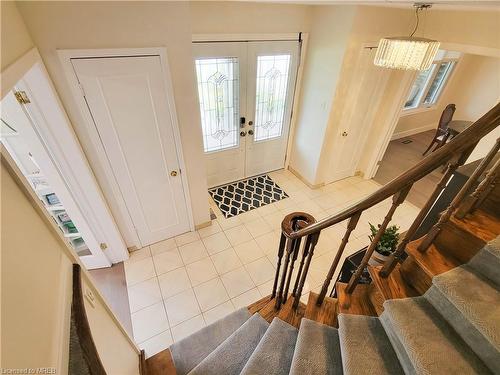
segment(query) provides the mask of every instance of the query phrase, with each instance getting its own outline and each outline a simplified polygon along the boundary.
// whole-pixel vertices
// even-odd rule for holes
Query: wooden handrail
[[[336,271],[350,235],[355,228],[360,217],[364,211],[385,200],[392,197],[392,205],[371,242],[360,264],[351,278],[346,289],[347,294],[353,293],[361,275],[398,206],[402,204],[414,183],[444,164],[448,165],[446,171],[426,203],[413,222],[405,236],[380,273],[381,277],[387,277],[401,259],[406,247],[437,198],[441,194],[449,179],[458,167],[463,165],[479,141],[500,124],[500,102],[496,106],[451,141],[428,156],[420,162],[385,185],[372,194],[341,212],[317,222],[312,216],[302,212],[294,212],[286,216],[282,223],[282,231],[278,254],[277,266],[271,298],[276,298],[275,308],[279,309],[286,302],[293,272],[296,261],[302,248],[302,255],[292,293],[294,299],[293,308],[297,308],[316,244],[322,230],[345,220],[349,219],[347,229],[324,282],[316,303],[321,305],[326,295],[333,276]],[[440,218],[440,223],[444,222],[455,209],[468,189],[464,188],[454,202],[454,205]],[[488,159],[498,151],[498,144],[490,151]],[[437,233],[439,225],[432,229]],[[496,173],[491,179],[496,181]],[[428,235],[429,242],[434,238]],[[281,270],[282,260],[284,260],[283,269]]]
[[[87,366],[88,372],[92,375],[107,375],[99,355],[97,348],[93,339],[91,330],[85,309],[81,276],[81,270],[79,264],[73,264],[73,291],[71,311],[71,315],[72,323],[75,325],[77,338],[70,340],[70,358],[73,352],[77,357],[81,354],[84,358],[75,358],[74,361],[70,361],[70,373],[76,373],[82,370],[79,366]],[[71,368],[73,364],[76,368]]]
[[[497,103],[494,107],[465,130],[446,144],[426,157],[420,162],[388,183],[372,194],[341,212],[323,219],[302,229],[290,232],[287,237],[291,239],[297,239],[315,233],[317,233],[326,228],[348,219],[357,213],[361,212],[375,205],[392,196],[405,187],[419,180],[440,166],[444,164],[453,156],[464,153],[474,145],[482,138],[500,124],[500,103]]]

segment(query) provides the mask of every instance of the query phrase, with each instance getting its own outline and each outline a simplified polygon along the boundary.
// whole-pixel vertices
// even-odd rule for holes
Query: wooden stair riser
[[[419,294],[423,294],[431,287],[432,283],[432,278],[433,276],[425,272],[425,271],[415,259],[410,254],[407,259],[402,263],[401,268],[401,273],[402,277],[405,282],[413,287]]]
[[[334,298],[329,297],[325,297],[321,305],[319,307],[317,304],[319,294],[310,291],[308,301],[304,317],[311,320],[334,327],[338,327],[337,319],[338,307],[338,300]]]
[[[387,278],[380,277],[380,272],[383,266],[369,266],[368,270],[370,274],[374,288],[371,292],[371,297],[372,305],[377,309],[377,303],[380,304],[380,299],[382,303],[390,299],[398,299],[418,296],[420,293],[414,289],[410,283],[403,279],[401,271],[401,266],[398,264]],[[383,305],[382,310],[383,312]]]
[[[370,298],[371,293],[373,293],[374,286],[373,284],[367,285],[359,283],[351,295],[346,292],[347,284],[343,283],[337,282],[336,287],[337,293],[338,307],[337,309],[339,313],[359,315],[378,316],[377,310],[381,311],[379,306],[375,309]]]
[[[436,246],[447,254],[457,259],[462,263],[468,262],[486,243],[484,240],[456,225],[452,220],[443,225],[443,228],[437,237],[434,242]]]

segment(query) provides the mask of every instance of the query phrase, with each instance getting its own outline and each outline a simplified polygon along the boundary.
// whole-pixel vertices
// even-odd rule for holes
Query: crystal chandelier
[[[417,30],[419,23],[419,12],[432,6],[429,4],[422,4],[418,3],[414,5],[416,12],[416,24],[414,29],[409,37],[392,37],[382,38],[379,43],[376,55],[374,60],[374,64],[381,67],[405,70],[425,70],[430,67],[439,48],[440,43],[434,40],[423,38],[419,38],[413,36]]]

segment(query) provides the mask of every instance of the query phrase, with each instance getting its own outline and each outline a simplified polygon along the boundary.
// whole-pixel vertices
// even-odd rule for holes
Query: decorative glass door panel
[[[264,141],[282,136],[287,95],[288,78],[290,65],[290,55],[274,55],[269,56],[257,56],[256,96],[255,102],[254,141]]]
[[[298,52],[298,42],[288,41],[275,41],[271,42],[254,42],[248,43],[248,60],[247,109],[249,116],[247,123],[248,134],[246,138],[245,172],[247,176],[252,176],[283,168],[286,154],[297,68]]]
[[[227,57],[229,58],[208,58],[196,60],[196,67],[198,86],[204,147],[204,152],[211,152],[239,146],[239,83],[238,58]]]
[[[205,157],[207,169],[207,180],[210,187],[282,168],[284,163],[288,137],[297,66],[298,50],[298,42],[277,41],[275,42],[249,42],[195,43],[193,48],[194,52]]]

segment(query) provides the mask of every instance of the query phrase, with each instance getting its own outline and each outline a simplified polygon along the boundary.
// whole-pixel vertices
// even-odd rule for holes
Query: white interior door
[[[245,124],[241,122],[245,119],[246,107],[246,45],[242,43],[209,43],[207,44],[194,44],[194,52],[198,89],[208,186],[216,186],[224,183],[241,179],[245,177],[245,140],[241,133]]]
[[[375,50],[364,48],[360,51],[356,64],[356,70],[363,73],[353,76],[347,98],[345,103],[351,103],[344,107],[334,143],[334,151],[330,154],[329,171],[326,182],[328,183],[354,175],[362,153],[361,150],[365,143],[381,101],[390,71],[378,67],[373,64]]]
[[[197,77],[208,185],[215,186],[278,169],[284,166],[297,68],[298,52],[298,42],[286,41],[274,41],[272,42],[241,42],[195,43],[193,47]]]
[[[290,41],[273,41],[271,42],[254,42],[248,43],[248,52],[247,57],[248,65],[247,104],[248,112],[246,126],[246,155],[245,170],[246,176],[252,176],[283,168],[286,154],[297,69],[298,51],[298,42]]]
[[[179,168],[178,148],[175,141],[173,128],[174,110],[169,104],[165,82],[165,76],[159,56],[135,56],[131,57],[81,58],[71,60],[79,81],[84,91],[84,95],[117,184],[125,202],[128,212],[143,246],[171,237],[189,230],[189,216]]]
[[[2,137],[2,141],[11,156],[22,172],[28,178],[33,177],[47,182],[51,185],[37,185],[30,182],[30,185],[57,224],[62,229],[58,216],[67,212],[78,230],[78,237],[83,238],[86,251],[79,254],[78,249],[71,242],[76,238],[67,232],[63,232],[66,239],[71,246],[76,252],[87,269],[110,267],[111,263],[99,246],[104,237],[102,233],[89,225],[87,217],[82,213],[81,202],[77,202],[65,179],[55,162],[53,152],[49,150],[45,141],[41,137],[39,131],[40,124],[36,124],[31,115],[35,109],[33,106],[38,105],[31,94],[30,98],[33,102],[21,105],[15,98],[13,92],[9,92],[1,102],[2,112],[2,120],[16,130],[15,136],[10,137]],[[49,205],[44,194],[56,194],[60,202],[55,205]],[[4,128],[2,125],[2,136]]]

